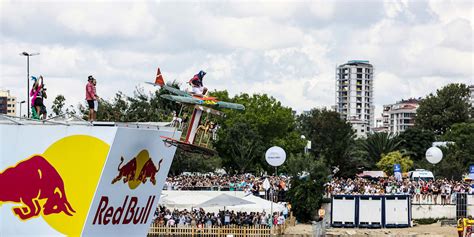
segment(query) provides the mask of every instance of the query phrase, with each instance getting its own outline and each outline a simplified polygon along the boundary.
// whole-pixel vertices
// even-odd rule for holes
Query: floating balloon
[[[431,163],[431,164],[435,164],[439,163],[442,159],[443,158],[443,154],[441,150],[437,147],[432,147],[428,149],[427,150],[425,155],[427,160],[427,161]]]
[[[286,153],[282,148],[277,146],[273,146],[267,150],[265,156],[267,163],[271,165],[272,166],[279,166],[283,164],[286,159]]]

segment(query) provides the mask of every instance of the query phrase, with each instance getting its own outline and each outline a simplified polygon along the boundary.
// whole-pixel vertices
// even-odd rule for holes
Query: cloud
[[[382,104],[391,103],[403,98],[423,96],[448,83],[457,82],[473,84],[473,40],[472,3],[468,1],[380,1],[356,2],[342,1],[279,2],[171,2],[167,1],[147,2],[45,2],[1,1],[0,6],[1,33],[0,38],[0,82],[2,88],[7,88],[20,97],[25,97],[26,59],[18,54],[24,51],[42,53],[31,58],[31,75],[44,74],[50,96],[48,105],[56,94],[64,94],[70,104],[82,103],[86,77],[92,74],[98,79],[98,94],[105,98],[112,98],[118,90],[131,95],[136,86],[142,86],[144,81],[153,80],[156,67],[160,66],[167,81],[177,80],[184,85],[199,70],[208,71],[204,84],[211,89],[227,89],[231,94],[248,93],[268,93],[299,112],[318,106],[332,106],[335,102],[335,67],[352,59],[368,59],[375,67],[375,104],[379,112]],[[144,85],[146,91],[155,89]]]

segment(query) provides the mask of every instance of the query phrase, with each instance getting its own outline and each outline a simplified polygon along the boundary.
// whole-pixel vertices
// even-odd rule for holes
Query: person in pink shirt
[[[99,97],[97,96],[96,92],[96,88],[94,84],[94,80],[95,80],[91,74],[88,78],[88,82],[86,86],[86,100],[88,104],[89,110],[89,121],[95,121],[96,119],[96,113],[94,109],[94,105]]]

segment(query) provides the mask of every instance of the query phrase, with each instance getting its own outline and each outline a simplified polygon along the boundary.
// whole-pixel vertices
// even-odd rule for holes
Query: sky
[[[185,87],[188,80],[201,69],[207,72],[204,83],[210,90],[228,90],[231,95],[243,93],[267,93],[298,112],[335,104],[335,67],[350,60],[369,60],[374,66],[374,93],[375,117],[380,117],[382,105],[413,97],[423,97],[450,83],[474,84],[473,45],[473,2],[460,0],[414,1],[399,0],[387,1],[254,1],[24,1],[0,0],[1,35],[0,40],[0,89],[7,89],[21,101],[26,97],[26,57],[18,55],[23,51],[41,54],[30,58],[30,75],[43,75],[49,96],[45,103],[49,108],[56,95],[63,94],[68,105],[85,104],[85,88],[88,74],[97,78],[97,94],[105,99],[112,99],[117,91],[121,91],[130,96],[138,86],[150,92],[156,89],[142,82],[155,80],[156,68],[160,67],[166,81],[177,80]]]

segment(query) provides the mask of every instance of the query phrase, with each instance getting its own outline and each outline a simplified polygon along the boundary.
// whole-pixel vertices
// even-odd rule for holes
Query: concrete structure
[[[415,99],[404,100],[400,101],[395,104],[384,106],[384,115],[386,116],[385,113],[389,116],[388,131],[391,133],[399,133],[404,131],[408,128],[414,126],[415,121],[416,111],[419,105],[419,100]],[[385,112],[385,108],[389,109]]]
[[[394,104],[384,105],[383,108],[382,117],[377,119],[376,127],[374,128],[374,132],[380,132],[399,133],[404,131],[408,128],[414,126],[416,113],[417,107],[418,109],[420,99],[409,99],[407,100],[402,100]]]
[[[351,60],[346,63],[341,65],[336,68],[336,111],[340,113],[341,117],[351,123],[356,131],[357,137],[365,137],[368,133],[372,132],[373,126],[374,111],[373,100],[373,67],[368,61],[356,60]]]
[[[8,90],[0,90],[0,113],[2,114],[6,114],[12,116],[16,116],[16,97],[10,95],[10,91]]]

